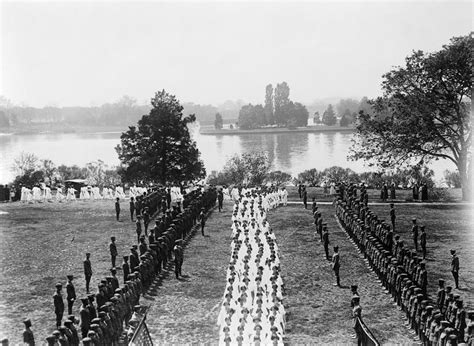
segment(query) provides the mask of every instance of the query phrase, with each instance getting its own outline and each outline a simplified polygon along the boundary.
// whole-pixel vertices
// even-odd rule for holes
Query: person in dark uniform
[[[422,186],[421,191],[421,200],[423,201],[427,201],[428,199],[428,188],[426,183],[425,182]]]
[[[426,237],[425,226],[423,225],[424,226],[420,226],[421,233],[420,238],[420,243],[422,251],[423,257],[423,261],[426,257]]]
[[[128,262],[128,256],[123,256],[123,259],[122,268],[124,281],[123,279],[124,284],[127,280],[128,282],[128,276],[130,273],[130,266]]]
[[[25,319],[23,322],[25,326],[25,330],[23,332],[23,343],[29,346],[34,346],[35,344],[34,336],[32,330],[30,329],[32,325],[30,319]]]
[[[204,229],[206,220],[204,210],[204,208],[202,208],[200,213],[199,215],[199,219],[201,227],[202,236],[204,236]]]
[[[303,203],[306,210],[307,208],[307,193],[306,188],[303,188]]]
[[[416,201],[419,199],[419,187],[418,183],[417,183],[413,185],[412,190],[413,196],[413,200]]]
[[[133,217],[134,217],[135,210],[135,206],[134,197],[131,197],[130,200],[129,204],[130,206],[130,213],[132,223],[134,221]]]
[[[90,253],[86,253],[86,258],[83,263],[84,268],[84,272],[86,284],[86,290],[87,294],[89,294],[90,282],[92,275],[92,270],[90,258]]]
[[[299,197],[301,200],[302,196],[302,185],[299,181],[298,186],[298,191]]]
[[[68,306],[68,315],[72,315],[72,308],[76,298],[75,288],[72,282],[73,280],[73,275],[67,275],[66,294],[67,294],[66,298]]]
[[[174,250],[173,248],[175,263],[175,271],[176,279],[179,279],[179,276],[182,275],[181,272],[184,257],[183,255],[182,240],[177,240],[175,243]]]
[[[417,221],[414,217],[414,219],[412,219],[412,236],[416,252],[417,250],[418,252],[418,228]]]
[[[315,197],[312,197],[312,211],[313,215],[314,215],[318,208],[317,205],[317,201],[316,203]]]
[[[323,242],[325,254],[327,260],[331,260],[331,258],[329,256],[328,248],[329,244],[329,235],[327,227],[327,223],[323,223],[323,233],[322,238],[323,236]]]
[[[82,305],[79,312],[81,324],[81,330],[82,336],[83,338],[87,336],[87,333],[89,329],[91,319],[90,316],[90,312],[88,306],[89,302],[88,298],[81,298],[82,304]]]
[[[219,212],[221,212],[223,207],[223,201],[224,195],[223,197],[223,192],[224,191],[220,190],[219,189],[217,197],[218,199],[218,208]]]
[[[334,253],[332,257],[332,264],[334,273],[336,278],[336,283],[333,285],[340,287],[340,278],[339,274],[340,264],[340,256],[338,250],[338,246],[334,246]]]
[[[120,213],[120,202],[118,196],[116,199],[115,206],[116,216],[116,220],[119,221]]]
[[[396,188],[394,183],[392,183],[390,189],[390,194],[391,200],[395,200],[396,198]]]
[[[451,266],[451,270],[455,283],[455,288],[458,289],[459,289],[459,270],[460,264],[458,256],[456,255],[456,251],[454,250],[450,250],[450,252],[452,256]]]
[[[115,244],[116,239],[113,235],[111,238],[111,241],[109,245],[109,249],[111,258],[112,269],[116,267],[116,258],[118,253],[117,251],[116,242]]]
[[[139,244],[142,231],[141,222],[141,216],[137,216],[136,221],[136,228],[137,240],[137,244],[138,242]]]
[[[394,205],[392,202],[390,205],[390,215],[392,227],[392,230],[395,231],[395,227],[396,215]]]
[[[171,189],[168,187],[166,190],[166,197],[167,209],[169,209],[171,204]]]
[[[62,284],[58,283],[56,285],[56,291],[54,295],[53,296],[54,308],[56,316],[56,325],[57,327],[61,326],[63,314],[64,314],[64,303],[62,293]]]

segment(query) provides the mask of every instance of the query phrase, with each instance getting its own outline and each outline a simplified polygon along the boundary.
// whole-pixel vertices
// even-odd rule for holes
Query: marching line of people
[[[146,209],[152,216],[161,209],[162,213],[155,222],[155,226],[149,233],[139,234],[139,245],[133,244],[130,249],[130,255],[123,256],[122,270],[123,274],[123,282],[120,288],[115,260],[118,255],[116,243],[116,238],[112,236],[109,246],[112,268],[110,269],[111,275],[102,279],[98,286],[97,293],[90,293],[90,283],[93,273],[90,253],[86,253],[86,257],[83,263],[86,291],[86,296],[81,299],[82,304],[79,310],[79,319],[73,313],[74,304],[77,299],[73,282],[74,275],[67,275],[66,298],[68,313],[67,319],[63,318],[65,310],[64,298],[61,283],[56,284],[56,292],[53,297],[56,320],[56,330],[46,338],[48,345],[77,345],[81,344],[94,346],[127,344],[135,332],[145,310],[139,303],[140,295],[144,294],[155,278],[167,267],[171,265],[173,257],[176,277],[180,275],[183,262],[183,251],[182,243],[193,227],[206,218],[208,211],[214,207],[217,194],[214,187],[203,190],[197,189],[183,195],[182,210],[175,206],[171,209],[164,209],[159,201],[167,201],[167,190],[161,189],[148,195],[137,196],[141,203],[140,209],[134,210],[141,219],[141,213]],[[35,342],[31,326],[31,321],[27,318],[23,335],[24,343],[34,346]]]
[[[283,345],[285,325],[285,309],[283,303],[284,287],[280,272],[280,263],[278,247],[275,236],[266,219],[268,210],[275,208],[279,205],[281,201],[279,192],[274,188],[249,189],[235,188],[231,193],[234,203],[231,231],[232,229],[231,258],[227,272],[227,283],[217,323],[219,327],[219,345],[230,345],[263,344]]]
[[[383,285],[393,297],[394,305],[398,305],[406,314],[406,326],[414,332],[424,345],[441,346],[463,344],[474,345],[474,311],[466,312],[463,302],[458,294],[454,294],[450,286],[446,287],[443,279],[439,279],[439,287],[436,300],[432,299],[427,293],[427,271],[423,260],[426,255],[426,235],[424,239],[423,259],[417,256],[418,226],[413,219],[412,231],[415,250],[411,250],[404,246],[398,235],[394,237],[394,233],[389,224],[379,218],[365,205],[359,202],[356,196],[356,187],[352,184],[341,190],[345,192],[340,194],[335,201],[336,215],[344,229],[356,244]],[[458,288],[457,275],[459,268],[459,262],[455,250],[451,250],[452,257],[452,269],[455,280],[456,288]],[[395,217],[392,204],[390,213],[392,225],[395,226]],[[469,323],[465,323],[468,317]]]

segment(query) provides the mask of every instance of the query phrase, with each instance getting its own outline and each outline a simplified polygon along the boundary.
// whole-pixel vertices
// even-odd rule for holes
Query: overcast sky
[[[454,36],[467,35],[472,29],[472,11],[470,2],[432,2],[284,2],[206,2],[198,1],[182,3],[160,2],[49,2],[1,2],[1,94],[16,102],[34,106],[55,105],[59,106],[90,105],[114,101],[124,95],[135,97],[141,102],[150,98],[156,90],[166,89],[181,100],[205,104],[217,104],[229,99],[241,99],[254,103],[263,103],[265,84],[286,81],[290,86],[292,100],[306,102],[321,98],[375,96],[380,94],[381,75],[393,66],[403,64],[404,58],[414,50],[437,51]]]

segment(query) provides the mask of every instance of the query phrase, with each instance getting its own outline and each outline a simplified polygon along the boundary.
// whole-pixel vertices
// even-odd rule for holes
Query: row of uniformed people
[[[383,284],[393,296],[394,300],[406,314],[408,326],[416,331],[421,340],[425,343],[431,345],[443,345],[458,342],[464,342],[466,327],[466,312],[461,301],[450,304],[453,308],[448,315],[443,307],[445,302],[432,302],[426,294],[427,282],[427,272],[424,263],[416,256],[416,252],[403,250],[403,242],[396,240],[393,245],[384,241],[391,237],[379,238],[387,234],[380,231],[382,221],[378,220],[369,209],[360,214],[357,204],[348,195],[347,202],[340,198],[336,202],[336,214],[344,228],[359,247],[361,251],[366,257]],[[473,328],[467,328],[468,340],[473,341]],[[444,281],[440,280],[440,286],[444,286]]]
[[[124,273],[124,284],[122,288],[118,288],[118,280],[115,275],[116,271],[112,269],[112,275],[103,279],[99,285],[97,294],[90,295],[82,299],[83,304],[80,309],[80,328],[84,344],[91,345],[113,345],[118,343],[120,338],[130,337],[134,333],[136,325],[128,323],[132,315],[132,308],[139,303],[139,297],[147,288],[158,273],[171,257],[173,246],[176,240],[185,237],[195,223],[196,215],[205,213],[214,206],[216,193],[215,188],[209,188],[204,191],[194,191],[188,194],[184,202],[187,208],[181,213],[167,216],[167,230],[156,235],[152,231],[147,244],[144,236],[140,240],[140,246],[132,245],[130,256],[124,256],[124,262],[122,266]],[[54,345],[64,344],[73,345],[77,344],[75,338],[70,339],[68,329],[72,316],[46,339],[49,345]],[[159,205],[152,198],[158,199],[160,195],[145,195],[142,203],[153,210]],[[78,321],[74,318],[72,322],[73,326]],[[92,303],[96,298],[97,304]]]
[[[232,254],[227,273],[227,283],[221,308],[218,319],[218,324],[220,328],[220,344],[283,344],[283,340],[285,324],[285,310],[283,304],[283,283],[280,273],[278,246],[273,232],[266,220],[266,210],[274,207],[280,203],[278,191],[272,190],[242,189],[233,209],[231,232],[232,236],[231,250]]]

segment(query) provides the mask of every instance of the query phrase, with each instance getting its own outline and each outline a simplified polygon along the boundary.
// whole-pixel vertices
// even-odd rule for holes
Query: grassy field
[[[0,283],[0,337],[9,337],[11,344],[20,344],[23,318],[30,317],[37,342],[42,343],[46,335],[56,328],[52,297],[56,281],[66,283],[66,274],[76,275],[75,285],[79,298],[85,294],[82,264],[85,252],[90,251],[94,273],[91,284],[94,292],[101,277],[109,274],[110,262],[108,247],[110,236],[116,236],[119,256],[125,255],[135,240],[134,225],[130,222],[128,212],[123,215],[124,222],[116,222],[113,201],[94,202],[27,204],[13,203],[0,205],[0,229],[0,269],[3,277]],[[332,206],[320,206],[324,218],[329,224],[331,244],[339,243],[342,254],[341,281],[346,289],[335,288],[332,270],[322,255],[323,247],[312,238],[311,212],[299,206],[281,207],[269,213],[269,222],[276,233],[281,253],[283,277],[288,293],[284,303],[289,313],[287,336],[291,344],[303,343],[351,342],[350,293],[348,288],[351,283],[359,283],[364,320],[382,342],[398,342],[411,341],[401,323],[401,315],[393,306],[344,233],[337,225]],[[175,280],[172,266],[155,283],[141,302],[152,305],[148,318],[148,326],[155,341],[169,343],[216,342],[218,335],[216,320],[225,284],[225,274],[230,254],[230,204],[226,204],[224,213],[213,212],[206,226],[208,236],[202,237],[199,232],[192,238],[186,248],[183,268],[184,280]],[[473,291],[474,284],[472,220],[466,207],[453,205],[448,207],[397,205],[397,213],[402,236],[410,240],[409,225],[411,217],[417,217],[428,229],[428,267],[431,291],[439,275],[451,281],[449,270],[449,248],[457,248],[461,261],[461,293],[469,308],[473,307]],[[388,206],[372,206],[379,215],[388,214]],[[78,302],[73,309],[77,316],[79,308]]]
[[[375,280],[374,274],[366,267],[365,263],[335,219],[332,206],[326,205],[319,208],[324,219],[328,224],[330,244],[330,255],[332,255],[332,246],[338,245],[341,253],[341,267],[340,271],[342,288],[333,286],[335,280],[330,261],[326,260],[322,243],[314,238],[314,227],[312,220],[311,211],[298,206],[281,207],[270,214],[269,221],[276,235],[280,249],[282,274],[287,293],[285,304],[286,310],[289,313],[286,334],[290,344],[325,344],[329,343],[350,344],[356,341],[350,337],[353,333],[350,302],[351,298],[350,284],[358,284],[364,320],[379,341],[386,343],[408,343],[412,341],[408,336],[402,320],[402,314],[393,306],[389,297]]]
[[[31,319],[37,343],[43,344],[46,336],[55,329],[55,316],[52,296],[57,282],[66,283],[66,275],[73,274],[76,278],[74,282],[78,298],[85,296],[85,283],[82,264],[86,252],[91,252],[92,271],[91,290],[95,292],[98,284],[103,277],[110,274],[111,264],[108,247],[111,236],[116,236],[118,252],[117,263],[121,265],[121,256],[129,254],[129,248],[136,240],[134,225],[130,220],[128,212],[123,215],[124,222],[115,221],[114,201],[97,201],[93,202],[25,204],[13,203],[0,205],[0,211],[9,213],[0,215],[0,270],[2,277],[0,284],[0,337],[8,337],[13,345],[20,344],[23,327],[22,320],[27,317]],[[75,304],[73,311],[78,317],[80,301]],[[122,284],[121,270],[117,274]]]

